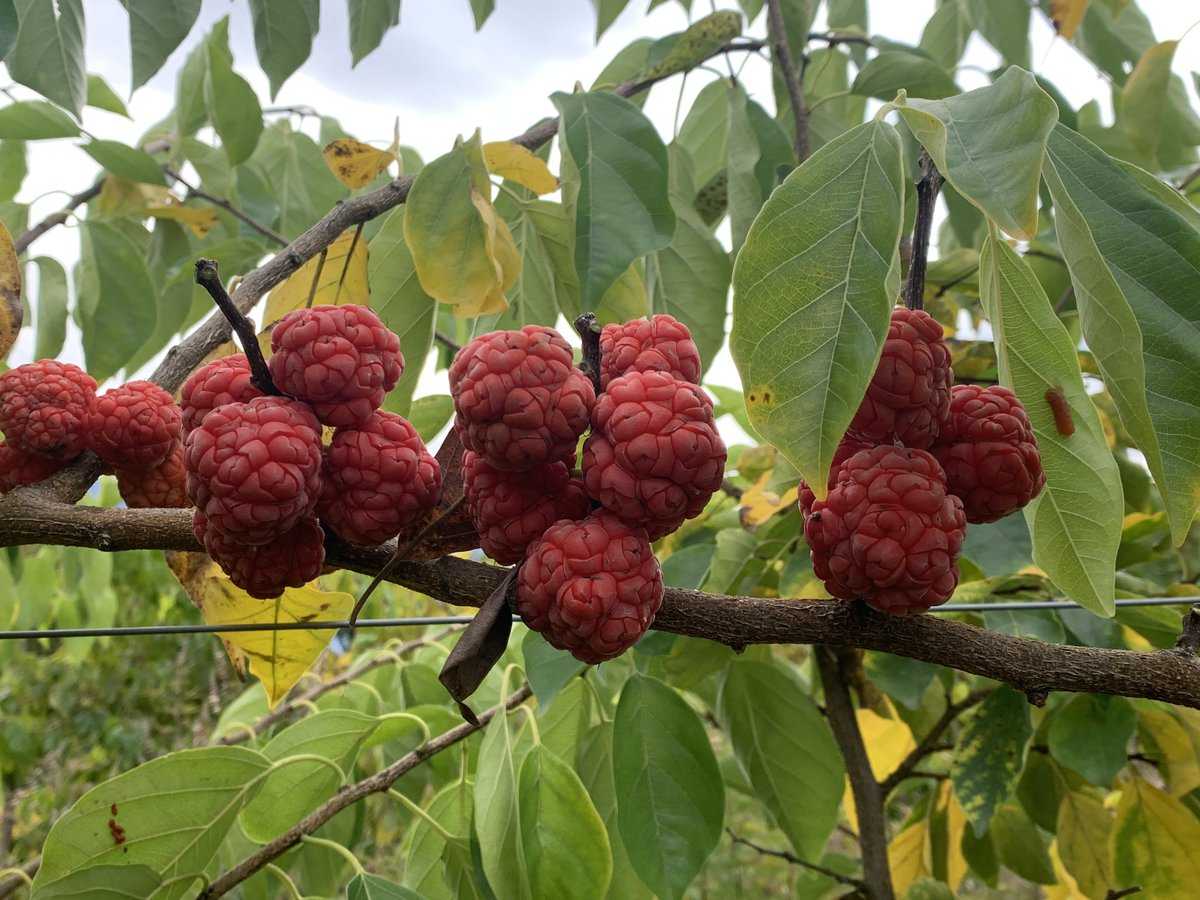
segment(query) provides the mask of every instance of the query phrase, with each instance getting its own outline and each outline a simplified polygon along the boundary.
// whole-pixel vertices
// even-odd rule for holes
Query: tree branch
[[[282,247],[287,246],[288,242],[283,236],[257,221],[228,201],[210,194],[192,185],[179,174],[168,166],[164,165],[163,170],[165,174],[186,189],[189,195],[203,200],[228,212],[260,234]]]
[[[980,702],[990,693],[990,689],[974,691],[960,702],[949,704],[943,713],[918,744],[899,764],[896,769],[880,782],[880,788],[885,798],[904,780],[915,773],[915,767],[925,758],[940,748],[939,740],[957,717]]]
[[[928,154],[923,150],[920,156],[922,175],[917,184],[918,205],[912,243],[912,255],[904,295],[905,303],[909,309],[919,310],[923,308],[923,301],[929,244],[937,197],[943,180]]]
[[[55,227],[68,221],[75,209],[99,195],[102,189],[103,183],[102,178],[88,188],[76,194],[70,196],[65,206],[60,210],[50,215],[18,236],[14,241],[14,247],[17,254],[21,254],[38,238]]]
[[[758,844],[737,834],[732,828],[726,827],[725,831],[729,836],[734,844],[739,844],[747,847],[762,855],[774,857],[821,874],[841,884],[865,890],[866,886],[863,880],[844,875],[826,867],[801,859],[789,851],[772,849]]]
[[[887,835],[884,803],[885,796],[872,771],[849,690],[849,683],[854,679],[849,666],[859,664],[851,651],[818,645],[814,651],[824,690],[827,719],[843,756],[855,803],[866,890],[871,900],[895,900],[887,854]]]
[[[342,810],[373,793],[386,792],[396,780],[432,756],[462,740],[485,726],[497,713],[510,711],[533,695],[530,687],[525,685],[508,698],[504,704],[493,708],[480,715],[478,725],[465,722],[446,731],[407,754],[381,771],[352,785],[344,787],[327,802],[299,822],[280,837],[266,844],[257,851],[217,878],[196,896],[201,900],[207,900],[224,895],[322,826]]]
[[[803,163],[809,155],[808,124],[808,116],[801,75],[794,62],[788,45],[786,29],[780,0],[767,0],[768,14],[767,22],[773,57],[786,87],[794,121],[794,148],[798,162]]]
[[[279,396],[283,394],[274,383],[261,349],[253,323],[235,307],[220,279],[217,261],[202,258],[195,261],[195,282],[207,291],[236,334],[246,356],[251,370],[251,383],[264,394],[270,396]]]

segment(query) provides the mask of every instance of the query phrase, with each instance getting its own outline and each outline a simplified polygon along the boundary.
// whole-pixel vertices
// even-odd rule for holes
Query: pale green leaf
[[[932,60],[917,54],[896,50],[885,50],[874,57],[860,70],[851,88],[852,93],[887,100],[893,99],[900,90],[906,90],[910,96],[935,100],[957,94],[959,89],[950,74],[937,63]]]
[[[638,78],[645,69],[650,50],[655,42],[651,38],[642,37],[634,40],[621,49],[601,71],[591,86],[592,91],[604,88],[610,90],[625,82]],[[629,98],[632,103],[641,109],[644,105],[651,91],[645,90]]]
[[[116,141],[104,140],[92,140],[82,146],[83,150],[105,169],[112,174],[130,181],[161,185],[166,183],[162,170],[153,157],[143,151]]]
[[[396,884],[381,877],[364,872],[356,875],[349,883],[346,888],[347,900],[424,900],[421,896],[410,889]]]
[[[726,169],[727,173],[727,201],[730,214],[732,251],[736,255],[743,244],[746,236],[765,199],[757,174],[757,167],[760,160],[760,149],[749,119],[747,94],[741,84],[737,83],[729,88],[728,112],[729,116]]]
[[[208,52],[207,41],[202,41],[192,48],[176,76],[175,103],[173,118],[176,130],[183,136],[192,135],[207,123],[208,117],[204,89],[208,67]],[[146,0],[154,4],[157,0]]]
[[[379,46],[386,32],[400,23],[401,0],[348,0],[349,36],[353,67]]]
[[[0,202],[11,201],[20,189],[27,174],[26,144],[23,140],[13,139],[0,140]]]
[[[88,371],[100,382],[117,373],[154,331],[156,320],[157,290],[150,276],[142,249],[123,230],[112,224],[90,221],[82,226],[84,263],[94,275],[95,296],[80,295],[79,305],[83,335],[83,346]]]
[[[1027,0],[969,0],[970,15],[979,34],[999,52],[1005,63],[1029,69],[1031,62],[1029,33],[1030,29],[1031,7]]]
[[[532,900],[531,886],[524,841],[525,829],[521,820],[519,781],[520,763],[506,717],[498,714],[487,727],[480,748],[474,795],[475,828],[478,835],[484,873],[500,900]]]
[[[162,66],[191,30],[199,15],[202,0],[173,0],[167,4],[159,0],[125,0],[129,21],[132,64],[132,88],[136,89],[147,82]]]
[[[115,864],[92,866],[78,870],[53,882],[39,886],[35,896],[40,900],[80,900],[142,900],[153,895],[162,880],[153,869],[145,865],[131,865]]]
[[[1166,41],[1150,47],[1142,56],[1121,90],[1118,123],[1137,155],[1138,160],[1152,167],[1158,165],[1158,151],[1160,143],[1165,137],[1164,122],[1168,101],[1168,86],[1178,41]]]
[[[715,80],[708,83],[695,98],[680,128],[676,143],[685,150],[692,164],[693,176],[697,185],[703,186],[726,167],[729,120],[729,103],[732,93],[724,80]]]
[[[591,0],[592,4],[596,11],[597,23],[594,39],[598,42],[600,38],[622,12],[628,4],[630,0]]]
[[[271,98],[275,97],[280,87],[310,56],[313,39],[319,28],[319,0],[249,0],[256,51],[260,63],[269,80]]]
[[[429,817],[451,836],[449,841],[424,818],[416,818],[406,833],[402,850],[404,861],[404,884],[415,891],[425,900],[460,900],[485,895],[475,887],[469,855],[465,863],[459,849],[465,845],[472,831],[472,803],[473,791],[471,782],[456,780],[434,795],[425,809]]]
[[[525,673],[541,708],[549,706],[561,690],[584,669],[584,665],[570,654],[554,648],[537,632],[530,630],[522,641],[522,655]]]
[[[4,61],[11,79],[30,88],[79,117],[86,99],[85,38],[85,18],[82,0],[17,0],[16,5],[20,24],[15,43]]]
[[[76,136],[80,133],[78,127],[68,116],[55,106],[44,101],[35,100],[12,103],[0,108],[0,138],[26,140],[50,139]]]
[[[227,16],[217,22],[206,39],[207,65],[203,85],[208,117],[220,138],[231,165],[236,165],[251,157],[263,131],[262,111],[254,91],[246,81],[234,71],[228,36],[229,20]]]
[[[61,350],[65,340],[68,298],[67,275],[61,264],[53,258],[42,256],[31,261],[39,267],[36,335],[35,359],[55,358]]]
[[[131,119],[124,102],[101,76],[90,73],[87,77],[86,105],[91,107],[105,110]]]
[[[924,27],[918,46],[944,69],[949,70],[955,68],[961,58],[973,28],[966,0],[948,0],[939,5]]]
[[[444,393],[424,396],[413,400],[407,413],[407,418],[424,441],[431,441],[442,429],[450,419],[454,411],[452,398]]]

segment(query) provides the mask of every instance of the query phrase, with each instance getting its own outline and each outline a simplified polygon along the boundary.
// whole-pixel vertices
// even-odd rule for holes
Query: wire
[[[0,631],[0,640],[56,638],[146,636],[194,634],[216,634],[246,632],[271,632],[301,630],[338,630],[351,628],[350,621],[325,621],[212,625],[176,625]],[[950,604],[932,608],[928,612],[937,614],[1018,611],[1022,612],[1083,609],[1078,605],[1068,600]],[[395,618],[361,619],[354,623],[355,628],[411,627],[432,625],[469,624],[474,616],[436,616]],[[1200,603],[1200,597],[1160,597],[1150,598],[1119,599],[1114,602],[1118,608],[1159,606],[1188,606]],[[520,621],[519,616],[512,616],[513,622]]]

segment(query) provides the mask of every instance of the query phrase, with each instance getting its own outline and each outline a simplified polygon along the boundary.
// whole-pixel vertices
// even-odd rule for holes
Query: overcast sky
[[[446,152],[455,137],[481,127],[485,141],[512,137],[553,110],[547,95],[556,90],[570,90],[577,80],[588,85],[618,50],[638,36],[658,37],[687,27],[687,16],[676,2],[667,3],[645,16],[646,0],[634,0],[596,46],[593,42],[595,15],[590,0],[496,0],[496,10],[479,34],[474,31],[468,0],[404,0],[401,25],[388,33],[380,47],[352,70],[348,46],[346,4],[322,1],[320,30],[307,63],[284,84],[274,101],[269,100],[267,80],[255,59],[248,3],[205,0],[198,25],[157,75],[128,101],[133,122],[89,107],[84,113],[84,126],[99,137],[131,142],[173,108],[176,75],[189,50],[222,15],[231,15],[230,37],[236,67],[258,92],[263,104],[307,105],[335,117],[358,139],[388,143],[395,118],[399,117],[401,142],[415,146],[426,160]],[[65,194],[84,189],[95,176],[95,163],[68,140],[30,144],[30,173],[17,199],[32,204],[31,223],[61,207]],[[1109,110],[1107,83],[1072,46],[1056,38],[1044,18],[1034,13],[1033,69],[1053,81],[1075,107],[1095,97]],[[87,17],[87,66],[126,97],[130,82],[128,19],[119,0],[83,0]],[[871,0],[871,31],[915,45],[936,0]],[[1180,38],[1200,14],[1200,5],[1182,0],[1140,0],[1160,40]],[[966,90],[987,83],[983,71],[996,67],[999,57],[977,35],[973,35],[956,78]],[[666,140],[671,138],[680,79],[656,87],[645,109]],[[59,227],[35,242],[29,255],[53,255],[70,268],[78,257],[78,238],[68,229]],[[751,59],[741,75],[747,90],[771,109],[770,75],[765,61]],[[1178,50],[1174,66],[1193,90],[1190,70],[1200,69],[1200,28]],[[708,375],[712,383],[737,385],[737,373],[724,350]],[[12,365],[29,361],[34,343],[28,329],[7,360]],[[77,334],[71,333],[62,358],[83,363]],[[417,393],[445,391],[444,378],[425,376]],[[684,97],[685,106],[711,76],[689,78]],[[745,29],[751,35],[766,33],[763,14]],[[739,439],[740,429],[722,422],[727,439]],[[694,0],[699,15],[710,10],[707,0]],[[717,7],[737,7],[728,0]]]

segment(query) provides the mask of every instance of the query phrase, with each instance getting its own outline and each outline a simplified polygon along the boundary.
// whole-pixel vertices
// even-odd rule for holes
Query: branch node
[[[944,180],[926,151],[922,151],[920,161],[922,176],[916,185],[918,203],[912,243],[912,254],[904,296],[906,306],[910,309],[918,310],[922,309],[930,237],[938,192]]]
[[[1183,616],[1181,633],[1176,643],[1176,649],[1188,655],[1194,655],[1200,652],[1200,604],[1192,606]]]
[[[211,259],[201,258],[195,261],[196,283],[206,290],[230,324],[245,352],[252,372],[251,381],[260,391],[269,396],[282,396],[282,392],[275,385],[261,350],[253,324],[237,308],[220,280],[217,262]]]
[[[1043,688],[1033,688],[1025,691],[1028,702],[1032,705],[1039,708],[1044,707],[1048,699],[1050,692]]]
[[[602,328],[593,312],[585,312],[574,321],[574,327],[581,339],[583,347],[582,358],[579,368],[590,378],[597,396],[601,391],[601,360],[600,337]]]

